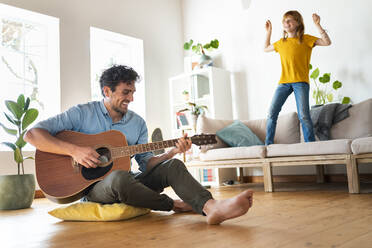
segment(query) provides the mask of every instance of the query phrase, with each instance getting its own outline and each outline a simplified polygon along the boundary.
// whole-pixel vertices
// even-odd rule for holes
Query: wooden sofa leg
[[[324,165],[316,165],[316,179],[317,183],[324,183],[325,181],[324,169]]]
[[[272,168],[270,162],[266,162],[264,163],[263,164],[263,170],[264,184],[264,188],[265,192],[273,192],[273,183],[272,172]]]
[[[244,183],[244,168],[240,167],[239,168],[239,179],[240,183]]]
[[[356,160],[352,155],[348,155],[348,157],[346,161],[347,177],[348,181],[348,185],[349,193],[360,193],[360,184],[359,177],[358,166]]]

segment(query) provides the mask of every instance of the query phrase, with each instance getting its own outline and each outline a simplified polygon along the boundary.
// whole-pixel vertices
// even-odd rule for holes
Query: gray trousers
[[[168,211],[173,210],[173,200],[165,194],[160,194],[164,188],[171,186],[177,195],[185,202],[192,206],[193,210],[198,213],[203,214],[202,210],[205,204],[209,199],[213,199],[211,193],[207,190],[197,181],[193,177],[186,168],[183,162],[177,159],[170,159],[155,166],[150,170],[136,176],[130,172],[118,170],[114,171],[104,179],[93,186],[84,198],[89,201],[107,204],[115,203],[119,202],[138,207],[149,208],[153,210]]]

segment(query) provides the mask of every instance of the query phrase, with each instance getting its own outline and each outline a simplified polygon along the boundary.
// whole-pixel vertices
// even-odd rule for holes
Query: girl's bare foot
[[[204,206],[203,210],[207,217],[207,224],[219,224],[228,219],[236,218],[245,214],[249,209],[252,205],[253,201],[253,190],[245,190],[245,191],[232,198],[227,199],[223,200],[216,200],[212,199],[208,200]]]

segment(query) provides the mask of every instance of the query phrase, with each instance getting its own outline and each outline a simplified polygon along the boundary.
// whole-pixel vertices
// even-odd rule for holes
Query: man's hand
[[[176,147],[171,150],[172,154],[175,155],[179,153],[183,153],[190,149],[192,144],[191,140],[189,139],[187,139],[187,134],[184,134],[184,137],[180,138],[176,144]]]
[[[98,164],[102,163],[97,159],[101,156],[92,148],[90,147],[82,147],[76,146],[71,155],[74,160],[75,161],[87,168],[96,168]]]
[[[176,147],[161,155],[151,157],[148,162],[147,165],[147,169],[145,170],[150,170],[156,165],[166,160],[172,159],[176,154],[185,152],[191,148],[192,143],[190,139],[187,139],[187,134],[185,134],[183,138],[178,139],[177,144],[176,142]]]
[[[317,14],[313,13],[315,14],[312,14],[313,21],[315,25],[320,25],[320,18]]]
[[[272,25],[270,21],[271,20],[267,20],[265,24],[265,28],[267,32],[267,33],[271,33],[272,31]]]

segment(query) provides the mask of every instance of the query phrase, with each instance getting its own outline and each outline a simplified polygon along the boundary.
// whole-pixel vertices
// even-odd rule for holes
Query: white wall
[[[265,34],[264,23],[269,18],[273,25],[272,43],[281,38],[282,32],[281,20],[284,13],[289,10],[298,10],[303,16],[305,24],[305,32],[320,37],[312,21],[311,15],[315,12],[321,16],[321,23],[328,33],[333,43],[330,47],[316,47],[313,51],[311,63],[320,68],[321,72],[331,72],[334,80],[338,80],[344,83],[341,93],[350,97],[356,103],[372,97],[372,72],[371,68],[372,54],[371,46],[372,32],[372,23],[370,15],[372,7],[372,2],[367,0],[350,1],[346,0],[332,0],[328,1],[318,0],[310,1],[300,0],[253,0],[249,1],[241,0],[183,0],[184,30],[184,41],[191,38],[195,41],[205,43],[217,37],[220,41],[218,65],[233,72],[235,76],[235,84],[237,100],[236,104],[236,118],[247,119],[265,118],[275,89],[281,73],[280,59],[278,53],[263,53]],[[308,167],[293,169],[280,168],[273,173],[292,174],[299,174],[314,173],[315,169]],[[283,108],[282,113],[296,111],[294,97],[290,96]],[[252,2],[246,10],[242,6],[242,2]],[[339,172],[345,172],[343,167]]]
[[[165,131],[170,129],[168,95],[168,78],[179,73],[183,68],[183,38],[181,4],[180,0],[78,0],[1,0],[2,3],[56,17],[60,19],[60,59],[62,111],[76,104],[90,101],[90,73],[89,40],[90,36],[89,29],[92,26],[142,39],[144,43],[144,53],[146,88],[146,115],[150,132],[156,127],[160,127]],[[0,174],[11,174],[16,173],[11,152],[0,152],[0,160],[2,164],[0,168]],[[32,162],[27,162],[26,169],[33,171]],[[164,137],[170,136],[167,132]]]
[[[356,102],[369,98],[372,91],[372,71],[367,63],[371,61],[372,55],[369,42],[372,37],[372,26],[368,16],[372,3],[367,0],[350,1],[346,0],[315,1],[281,0],[252,0],[249,9],[242,9],[241,0],[110,0],[104,1],[100,0],[0,0],[3,3],[60,18],[60,38],[62,111],[78,103],[90,101],[89,27],[93,26],[139,38],[144,40],[147,118],[149,130],[159,126],[164,130],[166,139],[170,136],[168,93],[168,77],[179,74],[183,68],[183,56],[182,45],[184,41],[192,38],[196,41],[206,42],[218,37],[221,45],[216,65],[234,71],[236,104],[236,117],[242,119],[264,118],[280,75],[280,61],[277,53],[264,54],[262,50],[264,39],[264,25],[266,18],[273,22],[273,32],[272,41],[279,39],[281,35],[281,19],[284,12],[291,9],[297,9],[303,14],[307,33],[318,35],[311,21],[311,14],[316,11],[322,17],[321,22],[328,31],[333,43],[332,47],[318,47],[313,50],[312,63],[319,66],[322,72],[331,72],[334,78],[344,82],[343,94],[348,95]],[[0,152],[0,174],[12,174],[16,172],[11,152]],[[314,172],[313,168],[305,167],[279,171],[283,174],[305,174]],[[283,108],[283,112],[295,111],[295,103],[292,96]],[[25,166],[28,173],[33,171],[33,161],[28,161]]]

